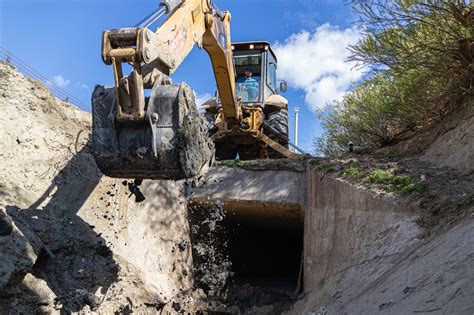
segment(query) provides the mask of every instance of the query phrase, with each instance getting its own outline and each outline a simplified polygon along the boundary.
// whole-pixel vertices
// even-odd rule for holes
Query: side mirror
[[[284,93],[285,92],[287,91],[288,85],[287,87],[287,83],[286,81],[282,81],[281,83],[280,81],[280,91]]]

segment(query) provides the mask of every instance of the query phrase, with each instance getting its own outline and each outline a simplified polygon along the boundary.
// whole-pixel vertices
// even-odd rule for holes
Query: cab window
[[[277,91],[276,71],[276,64],[275,62],[271,62],[268,66],[268,70],[267,83],[270,88],[275,92]]]
[[[236,82],[236,93],[238,97],[241,97],[244,103],[253,102],[258,102],[260,97],[261,72],[262,54],[252,50],[250,51],[239,51],[234,53],[234,62],[237,79]],[[245,76],[245,70],[250,68],[252,72],[252,77],[248,79]]]
[[[236,83],[236,92],[237,96],[242,98],[242,102],[257,102],[259,98],[260,86],[260,78],[257,77],[252,80],[245,81],[241,81]]]
[[[261,54],[252,54],[250,55],[234,55],[234,62],[236,67],[256,66],[261,64]]]
[[[268,59],[267,74],[266,83],[271,90],[275,93],[277,92],[277,81],[276,74],[277,64],[275,59],[273,55],[269,52],[268,53]]]

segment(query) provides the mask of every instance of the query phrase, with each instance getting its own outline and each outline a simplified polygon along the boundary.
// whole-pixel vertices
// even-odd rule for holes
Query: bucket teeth
[[[139,121],[121,122],[115,122],[115,92],[113,88],[96,87],[92,96],[93,125],[92,140],[92,149],[97,165],[104,174],[111,177],[126,178],[138,178],[178,180],[198,176],[212,164],[214,157],[214,145],[208,134],[208,130],[205,120],[198,112],[195,103],[194,95],[190,87],[183,83],[179,85],[155,85],[146,105],[145,119]]]

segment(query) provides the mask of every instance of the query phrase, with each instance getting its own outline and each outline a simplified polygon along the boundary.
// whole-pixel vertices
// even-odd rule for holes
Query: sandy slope
[[[145,202],[137,204],[123,181],[103,177],[96,167],[88,146],[90,127],[90,115],[54,98],[42,84],[24,77],[8,65],[0,64],[0,248],[0,310],[5,311],[31,313],[35,311],[75,312],[96,310],[101,313],[128,310],[154,311],[158,308],[171,308],[173,300],[180,290],[190,286],[191,253],[188,245],[184,250],[175,250],[180,242],[189,243],[185,204],[182,194],[182,183],[153,181],[144,183],[143,189],[148,198]]]

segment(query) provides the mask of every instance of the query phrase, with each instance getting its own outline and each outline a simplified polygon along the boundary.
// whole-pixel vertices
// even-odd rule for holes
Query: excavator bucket
[[[104,174],[110,177],[122,178],[178,180],[198,176],[207,170],[214,160],[214,145],[208,134],[207,122],[197,110],[194,95],[190,87],[183,83],[179,85],[155,85],[146,101],[145,118],[140,120],[120,121],[116,120],[116,96],[115,89],[96,86],[92,96],[93,125],[92,140],[92,149],[97,165]]]

